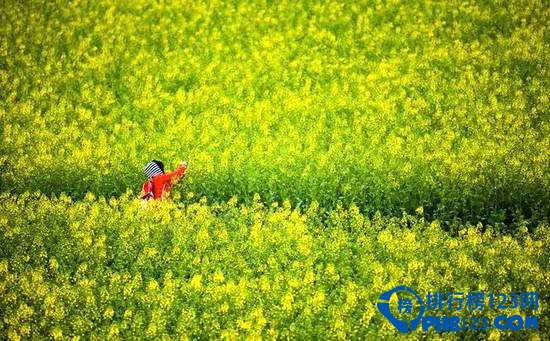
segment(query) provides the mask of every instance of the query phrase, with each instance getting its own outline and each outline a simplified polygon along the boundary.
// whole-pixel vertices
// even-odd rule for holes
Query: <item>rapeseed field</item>
[[[548,338],[550,180],[550,7],[547,1],[399,1],[219,1],[20,1],[4,0],[0,8],[0,338],[107,339],[211,339],[285,339],[502,338],[543,339]],[[538,330],[480,330],[451,333],[426,332],[399,333],[376,308],[380,293],[404,284],[424,294],[430,290],[497,293],[538,291]],[[189,174],[172,189],[172,199],[143,206],[139,199],[145,162],[160,158],[171,169],[181,160],[189,161]],[[497,312],[486,307],[474,314],[493,318]],[[508,309],[507,315],[526,314],[517,307]]]

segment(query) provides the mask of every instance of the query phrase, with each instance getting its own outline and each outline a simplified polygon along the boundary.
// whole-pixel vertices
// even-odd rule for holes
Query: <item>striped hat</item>
[[[144,172],[148,177],[149,178],[153,178],[153,177],[164,173],[164,167],[161,161],[153,160],[149,162],[148,162],[144,168]]]

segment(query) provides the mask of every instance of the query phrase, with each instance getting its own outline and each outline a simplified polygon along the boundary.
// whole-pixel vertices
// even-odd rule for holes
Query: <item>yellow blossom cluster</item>
[[[541,221],[550,209],[550,177],[548,172],[550,141],[548,78],[550,49],[546,39],[550,8],[544,0],[451,2],[443,1],[285,1],[115,1],[111,0],[47,1],[7,1],[0,7],[0,147],[1,191],[20,192],[37,190],[80,198],[88,191],[107,196],[139,188],[144,163],[153,157],[170,163],[185,158],[191,166],[185,190],[213,200],[226,200],[233,196],[250,203],[254,192],[268,202],[290,200],[293,205],[306,205],[315,200],[325,207],[355,203],[365,212],[410,213],[422,205],[426,216],[444,221],[520,225],[525,221]]]
[[[222,338],[360,339],[394,338],[400,335],[376,309],[378,295],[398,285],[408,285],[424,295],[429,291],[476,291],[491,292],[538,291],[540,295],[539,320],[539,331],[491,333],[491,337],[546,337],[550,322],[547,313],[550,282],[548,225],[541,225],[533,232],[523,231],[514,236],[500,235],[491,227],[464,225],[457,236],[451,236],[436,222],[428,223],[418,216],[388,217],[363,215],[355,207],[337,210],[324,220],[317,215],[286,206],[277,207],[260,203],[235,205],[232,201],[209,204],[186,204],[165,202],[152,209],[142,209],[139,201],[126,195],[118,199],[90,198],[84,201],[73,201],[64,195],[56,199],[36,194],[9,195],[1,194],[0,246],[0,338],[21,339],[46,337],[61,338]],[[479,314],[490,317],[500,312],[487,308]],[[426,334],[416,332],[408,337],[425,338]]]

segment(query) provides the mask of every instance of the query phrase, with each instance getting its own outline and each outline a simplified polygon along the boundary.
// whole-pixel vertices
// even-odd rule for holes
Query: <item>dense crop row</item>
[[[540,333],[531,331],[530,337],[549,335],[548,303],[550,242],[547,226],[541,226],[533,235],[521,230],[515,237],[493,235],[474,226],[464,226],[458,237],[449,237],[436,222],[429,224],[414,216],[398,218],[366,217],[355,208],[333,211],[325,224],[320,224],[316,204],[304,212],[291,209],[289,204],[265,206],[257,200],[252,205],[236,205],[235,200],[209,205],[203,201],[186,206],[167,203],[143,210],[139,201],[126,198],[103,200],[89,195],[85,200],[76,202],[65,196],[58,199],[25,195],[14,197],[1,195],[0,215],[0,338],[46,336],[57,338],[75,336],[100,338],[120,336],[128,339],[184,336],[191,337],[297,337],[301,339],[397,337],[397,333],[375,308],[376,300],[382,292],[401,284],[409,285],[424,294],[430,290],[502,292],[540,291]],[[480,315],[494,316],[494,311],[484,311]],[[515,337],[526,336],[520,332],[514,332]]]
[[[422,205],[428,217],[521,225],[524,220],[547,221],[550,202],[548,97],[550,54],[548,39],[549,6],[544,0],[452,2],[444,1],[366,1],[343,3],[335,1],[218,1],[124,2],[105,1],[4,1],[0,9],[0,191],[21,192],[25,191],[66,192],[79,199],[88,191],[104,195],[119,195],[142,182],[141,167],[151,157],[173,162],[183,158],[190,161],[192,177],[187,189],[211,200],[226,200],[233,195],[249,202],[255,192],[267,201],[289,199],[296,206],[316,200],[324,207],[355,203],[363,212],[410,213]]]

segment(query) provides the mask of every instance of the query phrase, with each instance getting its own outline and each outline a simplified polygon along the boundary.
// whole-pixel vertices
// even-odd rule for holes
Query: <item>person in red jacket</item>
[[[176,180],[185,175],[187,168],[187,163],[182,161],[175,171],[165,174],[163,162],[156,160],[152,160],[145,165],[144,171],[148,178],[148,180],[143,184],[142,191],[142,199],[146,200],[155,199],[163,199],[169,196],[171,186]]]

